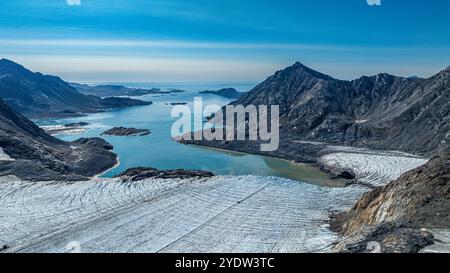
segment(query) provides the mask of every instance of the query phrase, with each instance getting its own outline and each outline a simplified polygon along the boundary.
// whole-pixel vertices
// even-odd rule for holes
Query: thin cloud
[[[140,57],[118,56],[106,56],[102,57],[81,55],[77,56],[29,55],[21,56],[4,56],[23,65],[34,71],[39,71],[48,74],[62,76],[65,80],[84,81],[176,81],[191,82],[218,81],[222,82],[235,81],[240,81],[244,82],[253,81],[257,82],[262,80],[281,67],[287,66],[283,63],[276,63],[265,61],[247,61],[240,59],[204,59],[198,58],[194,59],[188,58]]]
[[[0,39],[0,44],[4,46],[6,45],[13,46],[53,46],[76,47],[116,47],[131,48],[135,47],[146,48],[152,48],[197,49],[233,49],[252,50],[257,49],[300,50],[298,49],[321,51],[319,50],[334,51],[343,51],[374,50],[378,50],[401,51],[427,48],[431,47],[407,47],[401,46],[395,47],[361,46],[331,45],[323,44],[280,43],[252,43],[230,42],[187,41],[179,40],[115,40],[111,39],[99,40],[77,39]],[[434,49],[449,49],[449,47],[432,47]]]
[[[371,6],[380,6],[381,4],[381,0],[367,0],[367,4]]]
[[[80,6],[81,4],[81,0],[66,0],[67,4],[70,6]]]

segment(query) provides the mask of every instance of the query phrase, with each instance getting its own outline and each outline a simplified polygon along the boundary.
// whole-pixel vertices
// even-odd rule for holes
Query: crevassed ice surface
[[[353,205],[357,199],[367,188],[359,186],[340,188],[327,188],[281,178],[253,176],[220,176],[209,179],[197,180],[149,180],[127,183],[112,179],[95,179],[90,181],[69,183],[53,182],[23,182],[11,177],[0,177],[0,244],[11,246],[5,251],[18,252],[68,252],[75,245],[80,247],[81,252],[318,252],[331,250],[331,244],[339,238],[328,229],[326,222],[330,211],[347,209]],[[373,184],[383,184],[424,162],[413,158],[398,156],[359,155],[354,153],[338,153],[325,159],[355,170],[359,178]]]
[[[284,179],[247,176],[243,177],[228,176],[199,181],[165,180],[150,180],[132,183],[123,183],[119,181],[91,181],[68,184],[53,183],[5,182],[0,184],[1,203],[0,214],[0,242],[12,246],[10,251],[37,252],[68,252],[67,244],[73,241],[80,243],[82,252],[230,252],[287,252],[326,251],[337,237],[327,229],[325,221],[330,210],[351,206],[360,188],[326,188]]]
[[[338,148],[344,151],[342,152],[333,153],[322,156],[321,160],[329,166],[347,168],[353,170],[358,181],[374,186],[383,186],[388,182],[396,179],[404,173],[426,163],[428,159],[413,156],[403,153],[382,151],[380,152],[362,152],[361,149],[346,147],[347,151],[342,147]]]

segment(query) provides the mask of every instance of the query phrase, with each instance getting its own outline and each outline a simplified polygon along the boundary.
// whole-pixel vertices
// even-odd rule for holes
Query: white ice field
[[[330,251],[338,236],[329,230],[326,222],[330,211],[346,209],[352,206],[360,195],[369,188],[356,185],[344,188],[327,188],[280,178],[248,176],[221,176],[210,179],[198,180],[149,180],[127,183],[112,179],[94,179],[90,181],[70,183],[25,182],[13,177],[0,177],[0,244],[8,246],[7,252],[71,252],[74,246],[82,252],[315,252]],[[325,160],[354,169],[360,179],[376,185],[385,184],[402,173],[422,164],[427,160],[396,154],[362,154],[344,151],[326,156]]]

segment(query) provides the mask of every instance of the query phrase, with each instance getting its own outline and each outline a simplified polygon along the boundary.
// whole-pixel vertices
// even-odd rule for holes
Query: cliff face
[[[425,154],[431,154],[437,151],[441,146],[441,142],[450,130],[450,67],[428,79],[403,78],[385,74],[381,74],[370,77],[364,77],[351,81],[337,80],[306,67],[299,62],[292,66],[277,72],[232,104],[253,105],[280,105],[281,125],[286,134],[302,140],[321,141],[344,145],[361,146],[379,149],[393,149]]]
[[[336,246],[338,251],[365,252],[364,246],[369,241],[380,242],[382,249],[386,252],[400,251],[405,252],[415,252],[427,245],[432,243],[430,234],[422,230],[433,228],[449,228],[450,222],[450,149],[444,149],[440,154],[432,159],[426,164],[405,174],[398,179],[385,186],[364,194],[357,204],[349,212],[333,215],[332,226],[344,235],[344,240]]]
[[[52,180],[82,180],[106,170],[111,167],[116,163],[116,155],[110,151],[113,147],[103,140],[98,138],[88,139],[82,139],[72,142],[65,142],[50,136],[25,117],[15,112],[0,99],[0,146],[7,155],[14,160],[0,161],[0,176],[7,175],[14,175],[25,180],[39,181]]]
[[[33,118],[68,116],[78,115],[87,112],[96,112],[111,108],[120,108],[124,107],[150,104],[147,102],[137,100],[117,98],[113,101],[94,96],[90,96],[82,94],[58,77],[38,73],[34,73],[20,65],[11,61],[4,59],[0,59],[0,97],[11,107],[16,111]]]

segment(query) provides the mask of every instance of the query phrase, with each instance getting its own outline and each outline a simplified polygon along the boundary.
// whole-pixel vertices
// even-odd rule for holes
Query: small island
[[[90,123],[86,122],[76,122],[72,123],[69,123],[64,125],[64,127],[82,127],[90,125]]]
[[[187,103],[185,102],[173,102],[169,103],[166,103],[166,105],[176,106],[177,105],[187,105]]]
[[[224,88],[216,91],[212,91],[208,90],[199,92],[199,94],[211,94],[227,98],[232,99],[238,99],[242,94],[242,93],[233,88]]]
[[[146,129],[129,128],[123,127],[114,127],[102,133],[101,135],[120,136],[143,136],[151,134],[150,130]]]
[[[41,126],[42,129],[47,133],[53,136],[60,135],[74,135],[83,133],[87,131],[86,125],[87,126],[91,124],[87,122],[73,122],[75,123],[70,123],[62,125],[51,125]]]

